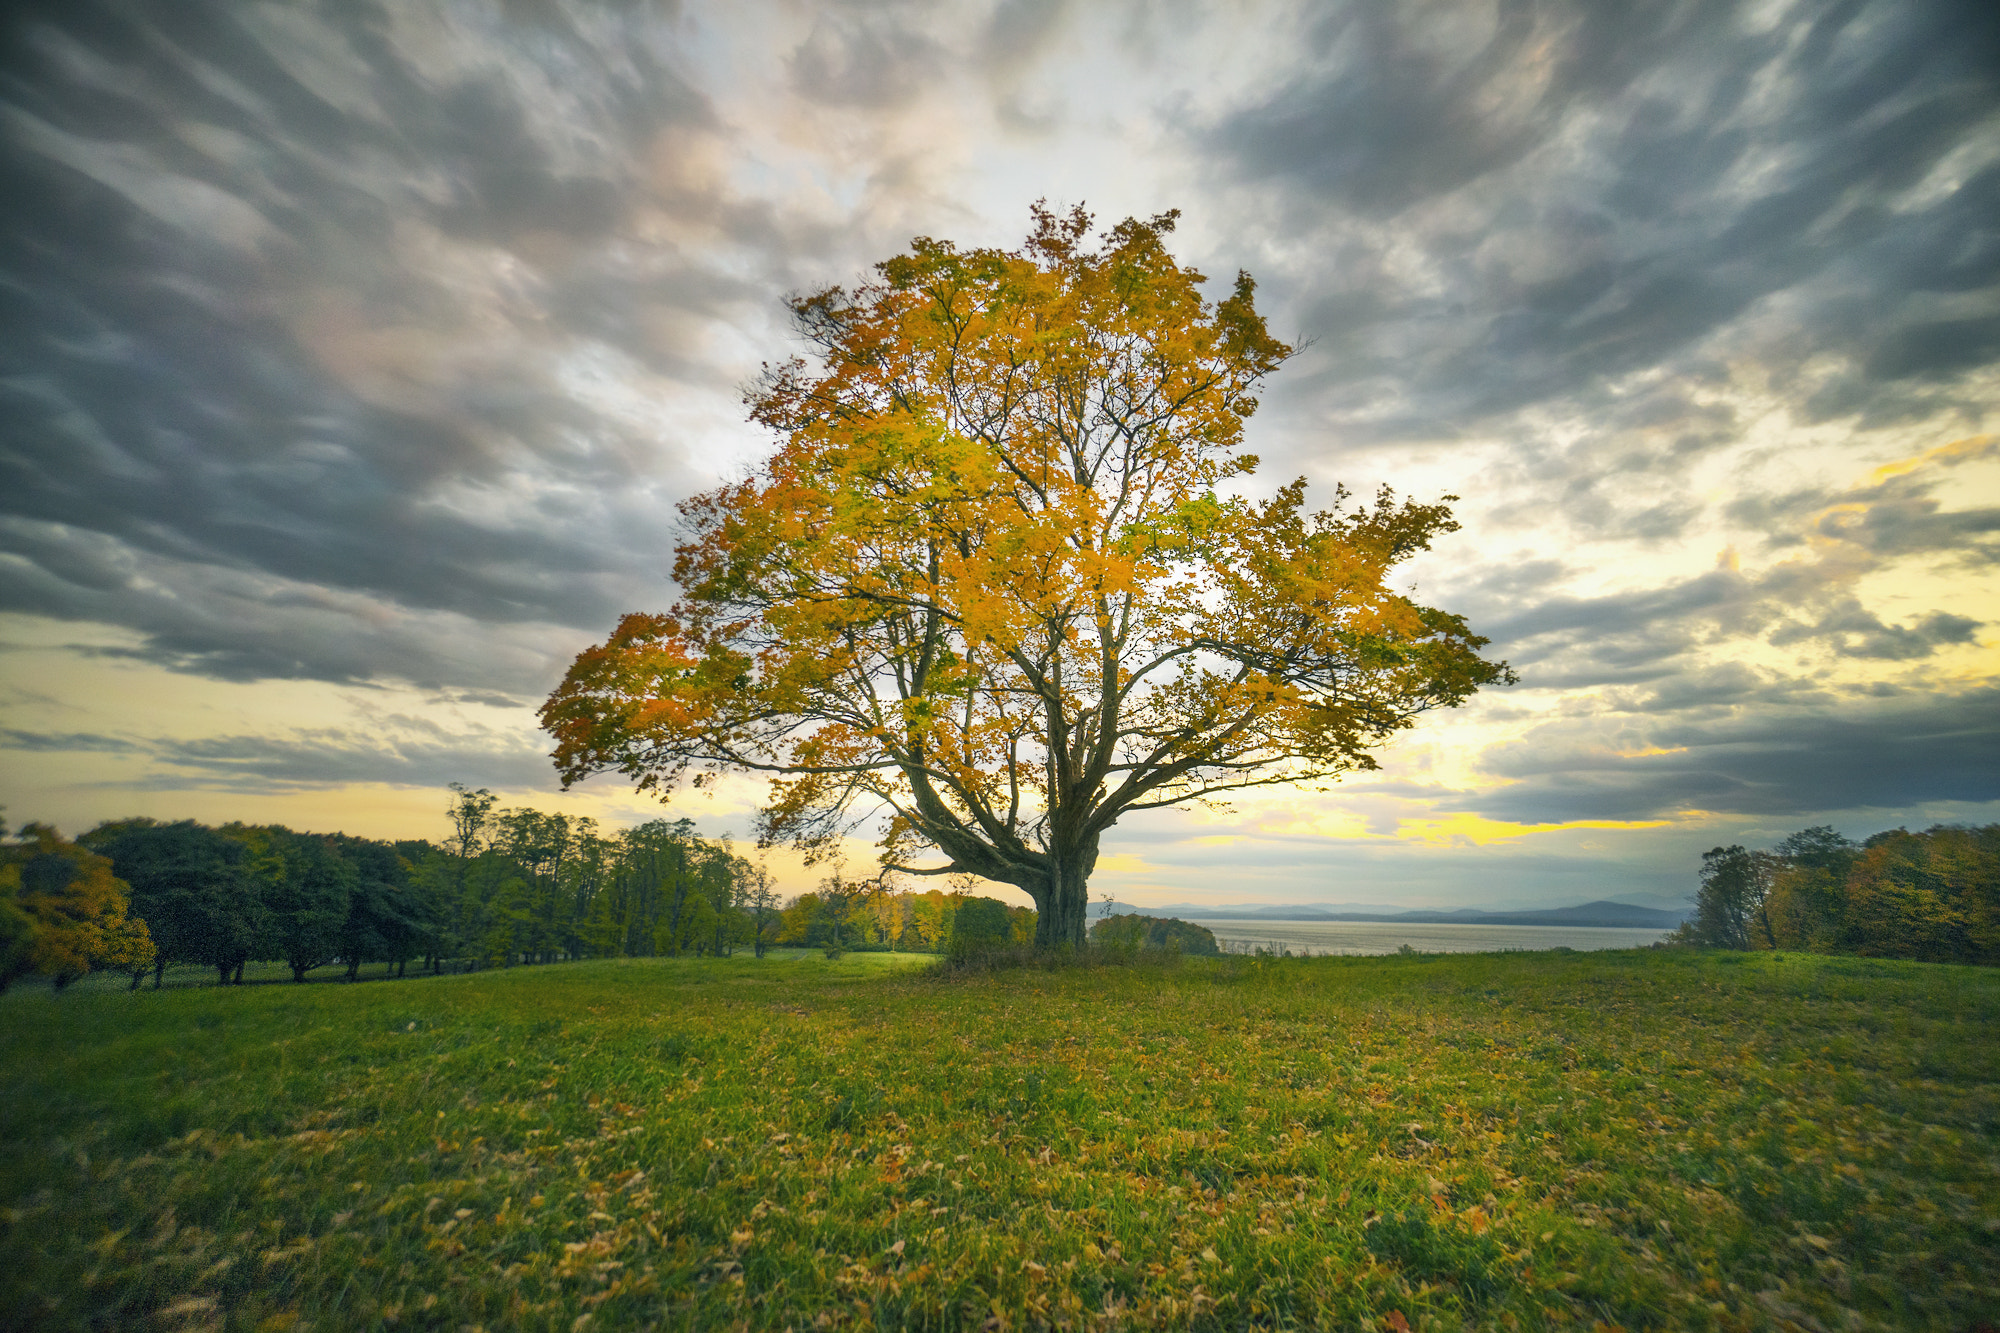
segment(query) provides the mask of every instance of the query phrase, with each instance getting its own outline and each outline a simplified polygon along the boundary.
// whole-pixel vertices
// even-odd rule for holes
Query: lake
[[[1419,952],[1484,952],[1568,948],[1581,951],[1645,947],[1665,938],[1668,932],[1660,929],[1480,924],[1204,919],[1194,923],[1210,928],[1225,952],[1246,953],[1262,948],[1311,955],[1374,955],[1396,953],[1404,944]]]

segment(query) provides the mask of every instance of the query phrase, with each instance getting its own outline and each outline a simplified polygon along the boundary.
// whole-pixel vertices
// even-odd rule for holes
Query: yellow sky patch
[[[1671,820],[1633,821],[1585,820],[1545,824],[1525,825],[1493,820],[1470,812],[1456,812],[1439,818],[1413,818],[1399,820],[1393,838],[1438,843],[1465,840],[1477,845],[1506,841],[1530,835],[1577,830],[1636,830],[1665,827]]]
[[[1879,482],[1935,464],[1950,465],[1971,461],[1995,450],[2000,444],[2000,436],[1982,434],[1958,440],[1876,468],[1871,474],[1871,480]]]

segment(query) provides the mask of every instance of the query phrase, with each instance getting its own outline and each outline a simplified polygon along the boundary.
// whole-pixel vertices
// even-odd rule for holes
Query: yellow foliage
[[[1216,302],[1164,247],[1175,215],[1121,222],[1090,250],[1091,219],[1035,211],[1035,229],[1020,251],[970,250],[922,237],[853,293],[836,287],[795,301],[793,314],[818,356],[773,367],[750,398],[751,416],[781,438],[760,476],[690,500],[674,574],[688,598],[666,616],[629,616],[606,643],[582,653],[542,711],[565,782],[611,768],[662,794],[730,768],[774,776],[760,835],[831,855],[858,817],[885,816],[884,865],[926,873],[966,873],[1017,885],[1037,902],[1039,943],[1081,944],[1086,883],[1102,835],[1123,812],[1375,767],[1370,752],[1430,708],[1457,705],[1480,685],[1509,679],[1458,617],[1408,601],[1389,585],[1394,567],[1455,526],[1445,505],[1398,501],[1386,492],[1350,512],[1309,512],[1302,480],[1259,505],[1223,493],[1257,461],[1238,451],[1258,385],[1294,351],[1267,332],[1246,273]],[[943,854],[944,865],[910,866],[927,849]]]
[[[20,841],[0,849],[0,989],[30,971],[51,977],[59,987],[97,967],[141,969],[151,962],[156,952],[144,922],[127,916],[128,886],[112,874],[112,862],[64,839],[50,826],[31,824],[22,830]]]

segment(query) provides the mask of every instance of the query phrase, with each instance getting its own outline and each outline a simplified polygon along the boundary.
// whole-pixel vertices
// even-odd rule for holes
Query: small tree
[[[245,865],[257,887],[266,936],[254,956],[282,958],[292,970],[294,980],[301,983],[308,972],[333,959],[339,952],[341,930],[347,921],[358,878],[354,869],[325,838],[279,826],[250,826],[231,823],[220,831],[242,842],[247,850]]]
[[[1481,685],[1511,679],[1459,617],[1415,603],[1392,589],[1395,568],[1455,526],[1445,504],[1399,503],[1386,492],[1354,511],[1309,513],[1302,479],[1261,505],[1225,494],[1257,461],[1238,451],[1261,384],[1294,350],[1268,333],[1246,273],[1215,303],[1164,246],[1176,215],[1122,222],[1093,250],[1087,213],[1059,217],[1039,208],[1022,250],[967,250],[922,238],[852,294],[837,287],[795,300],[792,310],[817,359],[776,366],[750,397],[751,415],[782,440],[761,476],[691,500],[674,574],[687,597],[667,615],[629,615],[605,644],[582,653],[542,710],[565,784],[609,768],[661,793],[733,769],[773,776],[759,835],[828,858],[856,826],[880,817],[885,866],[921,876],[969,873],[1022,888],[1036,904],[1039,945],[1082,946],[1088,881],[1103,836],[1125,813],[1205,800],[1257,785],[1321,780],[1376,766],[1371,752],[1430,709],[1458,705]]]
[[[1716,848],[1704,853],[1694,915],[1679,929],[1678,936],[1683,942],[1701,946],[1740,950],[1752,948],[1751,927],[1759,919],[1778,861],[1767,852],[1749,851],[1740,845]]]
[[[362,964],[376,960],[398,965],[418,950],[423,939],[424,917],[411,883],[410,869],[393,844],[336,834],[323,839],[353,869],[347,913],[338,933],[336,949],[347,964],[347,981],[357,981]]]
[[[948,938],[957,904],[965,895],[933,889],[914,897],[910,911],[911,928],[920,946],[933,951],[942,950]]]
[[[1862,848],[1829,826],[1815,826],[1790,834],[1772,851],[1778,866],[1760,912],[1758,926],[1770,947],[1815,950],[1837,950],[1847,914],[1847,878]]]
[[[819,911],[826,933],[823,947],[828,957],[837,957],[855,942],[862,921],[870,915],[870,904],[874,896],[883,890],[880,880],[850,880],[837,868],[834,873],[822,880],[817,891]]]
[[[127,916],[127,886],[113,875],[110,860],[63,838],[50,826],[30,823],[21,830],[18,842],[0,847],[0,991],[30,971],[49,976],[58,990],[96,967],[131,970],[146,967],[155,952],[144,922]]]
[[[748,870],[743,881],[742,906],[748,919],[754,956],[761,959],[777,935],[782,913],[782,903],[768,869],[763,864],[756,864]]]

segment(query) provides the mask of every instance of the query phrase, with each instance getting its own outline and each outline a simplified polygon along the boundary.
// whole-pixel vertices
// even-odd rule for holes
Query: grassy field
[[[2000,1318],[2000,972],[1862,960],[1653,952],[1252,961],[1000,973],[946,982],[891,956],[587,963],[371,984],[12,994],[0,1000],[0,1327],[118,1329],[1060,1327],[1974,1329]]]

